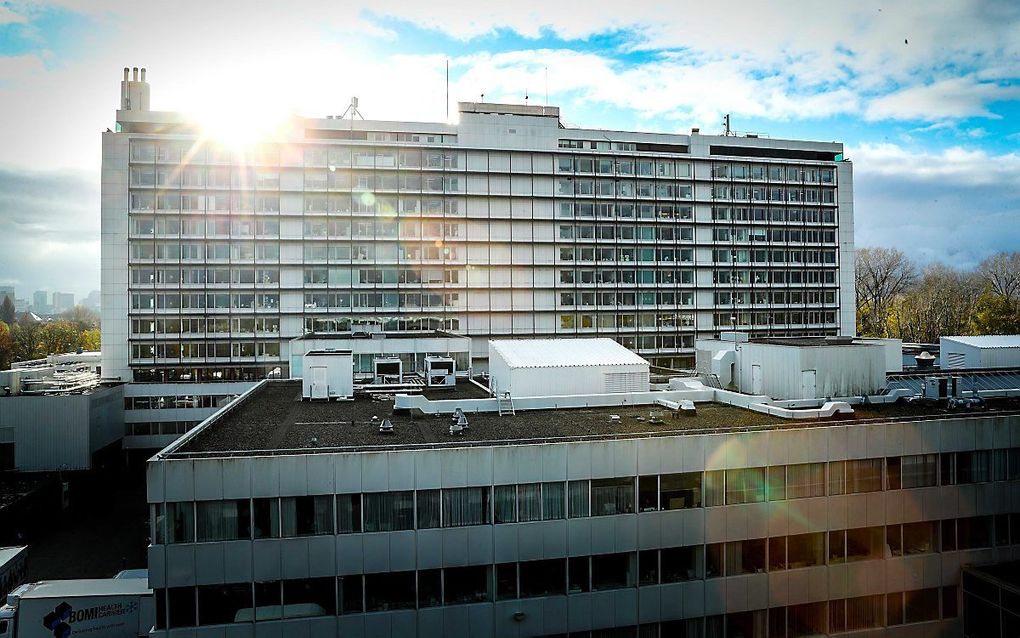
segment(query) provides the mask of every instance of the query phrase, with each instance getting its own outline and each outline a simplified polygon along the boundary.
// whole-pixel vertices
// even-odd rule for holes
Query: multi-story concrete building
[[[564,127],[556,107],[461,102],[456,124],[296,117],[274,137],[244,151],[220,146],[199,124],[178,113],[151,111],[143,68],[141,77],[125,73],[116,130],[103,134],[102,255],[103,375],[166,387],[128,388],[127,396],[233,395],[201,385],[213,380],[248,384],[269,374],[300,376],[289,368],[291,340],[310,332],[346,332],[368,325],[393,333],[452,331],[473,337],[474,368],[484,368],[490,336],[608,335],[660,367],[692,368],[695,338],[735,327],[766,335],[854,333],[852,170],[840,144],[726,135],[641,133]],[[208,415],[180,417],[181,428]]]
[[[417,396],[415,415],[366,397],[339,403],[303,403],[300,382],[269,380],[153,458],[147,472],[153,526],[148,568],[157,608],[155,637],[316,635],[375,636],[795,637],[859,632],[900,636],[961,635],[961,565],[1016,559],[1020,553],[1020,419],[1014,402],[990,400],[986,412],[948,415],[940,405],[857,405],[849,420],[805,418],[794,424],[770,414],[734,407],[757,398],[690,385],[687,390],[550,397],[513,416],[496,416],[488,393],[466,383],[437,403]],[[718,401],[697,404],[696,416],[679,416],[657,406],[687,396]],[[464,410],[469,427],[453,436],[449,412],[454,404]]]
[[[75,305],[75,298],[74,293],[54,292],[52,297],[53,301],[53,313],[61,313],[73,309]]]

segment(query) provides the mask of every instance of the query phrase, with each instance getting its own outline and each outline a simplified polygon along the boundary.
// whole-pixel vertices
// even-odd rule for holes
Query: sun
[[[244,151],[252,148],[261,143],[281,137],[288,129],[292,116],[283,109],[254,100],[247,100],[242,104],[233,103],[229,104],[211,105],[192,115],[207,140],[217,143],[233,151]]]

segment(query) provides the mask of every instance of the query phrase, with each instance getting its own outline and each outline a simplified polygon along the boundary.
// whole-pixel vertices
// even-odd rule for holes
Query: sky
[[[100,286],[100,132],[113,127],[123,66],[148,68],[152,110],[183,111],[214,122],[239,112],[276,117],[290,112],[313,117],[342,113],[354,94],[368,119],[446,121],[461,99],[557,104],[566,123],[585,127],[666,132],[721,132],[723,114],[731,114],[733,130],[787,138],[841,141],[854,164],[856,244],[900,248],[922,265],[936,260],[967,269],[992,253],[1020,248],[1020,3],[1015,0],[821,1],[633,2],[520,0],[489,3],[481,0],[228,1],[0,0],[0,284],[14,283],[19,299],[38,289],[69,291],[80,297]],[[450,109],[446,101],[446,61],[450,61]]]

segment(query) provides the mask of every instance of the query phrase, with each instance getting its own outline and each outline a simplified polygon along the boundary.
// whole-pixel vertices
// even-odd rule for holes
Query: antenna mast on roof
[[[358,109],[359,101],[357,96],[352,97],[349,105],[343,114],[339,119],[344,119],[350,114],[351,119],[353,122],[355,115],[363,120],[365,119]]]
[[[726,114],[723,121],[724,127],[724,136],[732,136],[731,125],[731,118],[730,114]]]

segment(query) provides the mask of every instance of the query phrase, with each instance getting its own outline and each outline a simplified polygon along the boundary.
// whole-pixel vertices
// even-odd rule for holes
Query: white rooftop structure
[[[489,342],[490,352],[496,351],[511,368],[535,368],[624,365],[648,365],[648,361],[609,338],[590,338],[588,339],[521,339],[493,340]]]
[[[948,336],[940,338],[940,358],[943,368],[981,368],[1004,367],[1020,367],[1020,335],[982,335],[980,336]]]
[[[491,340],[489,344],[490,389],[497,395],[508,392],[514,397],[531,396],[549,396],[647,391],[649,380],[649,364],[646,360],[609,338],[577,339]]]

